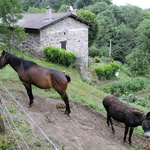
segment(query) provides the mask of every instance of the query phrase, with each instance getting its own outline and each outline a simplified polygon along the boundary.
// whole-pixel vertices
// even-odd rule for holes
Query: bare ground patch
[[[47,135],[49,137],[53,138],[53,140],[60,143],[60,145],[64,145],[66,150],[120,150],[124,150],[129,149],[136,146],[141,145],[142,150],[150,150],[150,144],[149,146],[150,139],[146,139],[145,137],[138,136],[134,134],[132,137],[133,145],[131,146],[127,144],[123,144],[124,125],[116,122],[114,122],[114,126],[116,133],[114,134],[112,133],[111,128],[107,126],[106,121],[106,117],[101,113],[91,109],[85,106],[78,102],[72,101],[70,99],[71,111],[70,117],[64,114],[63,101],[60,99],[51,99],[49,98],[43,99],[39,97],[35,97],[34,105],[28,111],[29,114],[42,129]],[[28,98],[26,94],[22,93],[18,93],[17,98],[18,100],[24,108],[27,108]],[[34,132],[37,137],[41,137],[41,134],[37,130],[37,128],[33,125],[29,119],[25,120],[30,126]]]

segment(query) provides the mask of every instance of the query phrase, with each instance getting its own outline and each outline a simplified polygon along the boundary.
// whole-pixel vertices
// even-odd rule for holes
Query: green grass
[[[102,89],[93,87],[86,82],[83,82],[83,81],[77,69],[70,67],[69,68],[59,65],[48,62],[43,58],[40,58],[32,57],[23,53],[22,53],[17,52],[17,56],[23,57],[22,58],[34,61],[40,65],[50,68],[57,69],[61,71],[65,71],[71,78],[71,82],[68,84],[67,93],[70,100],[78,101],[91,108],[97,110],[106,114],[106,112],[102,104],[102,100],[105,96],[110,94],[109,91],[107,92],[102,91]],[[17,93],[22,92],[26,93],[25,89],[18,77],[17,73],[8,65],[5,68],[0,70],[0,82],[2,82],[4,86],[6,86],[10,92],[11,91],[14,95],[15,96],[17,96]],[[33,87],[33,94],[40,97],[47,98],[47,97],[52,98],[60,98],[59,94],[52,89],[44,90],[38,88],[34,86]],[[131,106],[132,106],[147,112],[149,111],[149,109],[135,104],[130,102]],[[136,128],[135,132],[140,135],[143,135],[142,130],[141,128]],[[12,111],[12,113],[16,113],[15,106],[10,106],[10,111]],[[37,146],[40,146],[37,140]],[[104,88],[108,89],[109,85]],[[0,92],[2,90],[1,86],[0,88]],[[122,79],[120,76],[118,79]],[[24,127],[22,130],[26,130]],[[64,149],[64,146],[62,146],[62,149]],[[126,76],[123,77],[127,78]]]
[[[17,53],[16,55],[25,59],[31,60],[34,61],[40,65],[50,68],[57,69],[61,71],[65,71],[71,78],[71,82],[68,84],[67,93],[70,100],[73,100],[81,102],[86,105],[92,108],[100,111],[105,112],[105,111],[102,105],[102,100],[106,95],[110,94],[108,88],[109,90],[109,85],[113,83],[111,83],[103,86],[103,88],[107,90],[102,91],[104,90],[101,88],[96,88],[83,81],[77,69],[70,67],[65,67],[60,65],[54,64],[51,63],[46,61],[46,59],[38,57],[33,57],[27,54],[18,52]],[[18,77],[17,73],[8,65],[5,68],[0,70],[0,80],[10,91],[25,92],[25,89]],[[54,98],[60,98],[59,94],[52,89],[48,90],[43,90],[33,86],[33,91],[34,95],[45,97]],[[147,108],[134,104],[131,103],[132,106],[138,108],[147,112],[148,110]],[[118,78],[122,80],[122,76],[126,78],[127,78],[121,71]]]
[[[40,65],[50,68],[56,69],[61,71],[65,71],[71,78],[71,82],[68,84],[67,93],[70,100],[73,100],[82,102],[86,105],[93,107],[91,108],[96,108],[96,110],[102,109],[102,105],[101,103],[102,99],[107,95],[105,93],[91,86],[87,83],[82,81],[80,74],[77,69],[76,69],[69,67],[69,68],[59,65],[48,62],[43,58],[39,58],[33,57],[27,55],[23,55],[23,53],[17,53],[17,56],[22,57],[22,58],[34,61]],[[0,70],[0,81],[7,87],[9,87],[9,90],[24,91],[25,91],[24,87],[23,87],[21,82],[18,77],[17,73],[8,65],[4,69]],[[42,90],[33,86],[33,93],[35,93],[34,95],[38,93],[44,97],[59,98],[61,97],[53,90]],[[16,89],[15,87],[11,85],[15,85]]]

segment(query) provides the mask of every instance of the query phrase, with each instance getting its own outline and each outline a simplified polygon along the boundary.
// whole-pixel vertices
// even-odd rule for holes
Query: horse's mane
[[[27,60],[16,56],[9,53],[7,53],[9,56],[11,62],[15,65],[20,66],[21,64],[22,63],[25,70],[27,70],[33,66],[37,64],[36,63],[32,61]]]
[[[35,63],[35,62],[24,59],[22,59],[22,62],[25,70],[27,70],[33,66],[38,64]]]

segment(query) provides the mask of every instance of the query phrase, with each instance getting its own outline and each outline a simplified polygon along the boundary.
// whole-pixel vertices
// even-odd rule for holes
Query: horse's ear
[[[2,55],[5,55],[5,51],[3,49]]]
[[[148,112],[146,116],[146,119],[149,120],[150,120],[150,112]]]

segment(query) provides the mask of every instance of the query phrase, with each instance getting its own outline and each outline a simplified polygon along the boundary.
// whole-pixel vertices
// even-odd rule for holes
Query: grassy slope
[[[67,92],[69,99],[82,102],[83,103],[97,110],[105,111],[104,110],[101,101],[106,95],[104,92],[100,91],[97,89],[84,82],[81,80],[79,72],[76,69],[68,68],[55,64],[50,63],[40,58],[35,58],[31,57],[21,54],[18,53],[17,56],[22,57],[25,59],[31,60],[34,61],[40,65],[50,68],[57,69],[61,71],[66,71],[66,75],[67,74],[71,76],[71,81],[68,86],[67,91]],[[24,87],[23,87],[21,82],[18,77],[16,72],[8,65],[4,68],[5,69],[0,70],[0,82],[2,82],[7,88],[8,86],[10,90],[22,91],[25,91]],[[33,88],[33,93],[37,93],[36,94],[40,93],[43,97],[47,97],[60,98],[60,96],[53,90],[42,90],[38,88],[34,87]],[[14,86],[9,86],[11,85],[16,85]]]
[[[77,69],[69,68],[59,65],[48,62],[45,59],[41,58],[32,57],[24,54],[25,53],[17,53],[16,55],[25,59],[31,60],[39,64],[40,65],[50,68],[56,69],[61,71],[65,71],[71,78],[71,81],[68,86],[67,91],[68,96],[70,100],[72,100],[79,101],[92,108],[100,111],[105,112],[105,111],[102,105],[102,99],[109,93],[104,93],[104,92],[92,86],[91,86],[85,82],[83,82]],[[16,72],[8,65],[4,68],[5,69],[0,70],[0,82],[2,82],[7,88],[8,86],[10,90],[22,91],[26,91],[25,90],[21,82],[18,77]],[[42,95],[43,97],[60,98],[59,94],[56,93],[53,89],[49,90],[42,90],[33,86],[33,93],[34,93],[40,96]],[[140,109],[146,112],[150,111],[148,109],[135,104],[131,104],[132,106]],[[14,85],[15,86],[10,86],[10,85]]]
[[[92,108],[102,112],[105,113],[105,111],[102,105],[102,99],[109,93],[104,93],[104,92],[97,89],[82,81],[79,73],[76,69],[68,68],[59,65],[48,63],[45,59],[37,58],[18,53],[17,56],[23,57],[23,58],[34,61],[40,65],[51,68],[60,70],[61,71],[66,71],[67,74],[71,76],[71,81],[67,89],[67,93],[70,100],[72,100],[79,101]],[[10,91],[21,92],[25,92],[25,89],[22,84],[18,77],[16,72],[8,65],[4,69],[0,70],[0,82],[2,82]],[[33,91],[34,95],[45,97],[60,98],[60,96],[53,90],[42,90],[38,88],[34,87],[33,86]],[[149,110],[140,106],[134,105],[136,104],[131,104],[132,106],[143,110],[147,112],[149,111]]]

